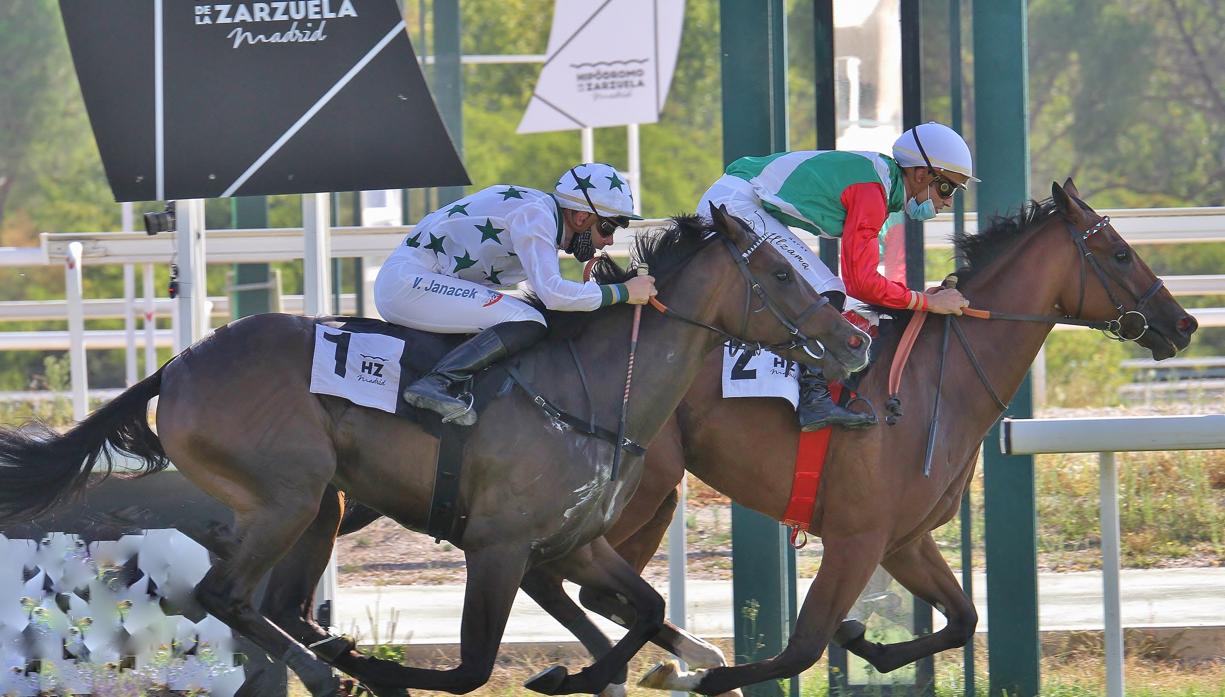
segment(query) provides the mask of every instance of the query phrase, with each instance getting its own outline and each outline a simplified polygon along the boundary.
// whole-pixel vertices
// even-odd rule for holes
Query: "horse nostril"
[[[850,336],[847,342],[852,349],[856,349],[860,348],[863,344],[863,340],[861,336],[857,334]]]
[[[1198,326],[1197,321],[1189,315],[1185,315],[1176,322],[1176,327],[1179,332],[1184,335],[1188,335],[1194,331]]]

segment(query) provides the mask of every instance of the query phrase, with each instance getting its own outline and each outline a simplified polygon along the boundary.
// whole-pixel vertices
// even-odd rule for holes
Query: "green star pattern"
[[[501,245],[501,241],[498,235],[506,229],[496,227],[492,224],[491,219],[487,218],[486,222],[482,225],[474,226],[482,233],[481,243],[488,240],[492,240]]]
[[[406,246],[413,248],[417,248],[421,246],[420,241],[419,242],[421,234],[420,232],[406,239]]]
[[[624,191],[622,185],[626,182],[624,182],[618,178],[615,172],[612,176],[605,177],[610,180],[609,190],[616,189],[620,191]]]
[[[498,275],[501,271],[491,268],[486,275],[487,280],[491,283],[497,285],[501,285],[502,283]]]
[[[429,244],[425,245],[425,248],[433,251],[438,254],[442,254],[446,252],[443,246],[444,237],[437,237],[432,233],[430,233],[430,240]]]
[[[591,181],[591,176],[583,177],[579,177],[575,176],[576,184],[573,190],[580,191],[584,191],[588,189],[595,188],[595,186]]]
[[[452,257],[455,261],[455,267],[454,272],[458,272],[462,270],[473,266],[476,264],[476,260],[471,258],[466,250],[461,257]]]
[[[519,190],[512,186],[509,186],[505,191],[499,192],[503,197],[503,201],[513,198],[519,199],[523,199],[520,190]]]
[[[467,215],[466,207],[471,204],[461,204],[457,203],[447,210],[447,216],[448,218],[455,214],[462,214]]]

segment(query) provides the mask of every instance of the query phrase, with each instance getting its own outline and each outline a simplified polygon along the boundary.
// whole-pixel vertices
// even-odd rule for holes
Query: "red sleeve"
[[[850,185],[842,192],[841,201],[847,211],[841,239],[841,273],[849,295],[863,302],[889,308],[927,310],[927,300],[923,294],[906,288],[903,284],[887,279],[878,272],[879,258],[878,234],[888,215],[883,186],[875,181]]]

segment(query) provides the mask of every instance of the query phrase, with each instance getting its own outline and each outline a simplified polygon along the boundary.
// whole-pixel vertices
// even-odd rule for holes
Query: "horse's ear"
[[[1063,184],[1063,190],[1073,198],[1084,200],[1074,183],[1072,178],[1068,177]]]
[[[714,224],[715,228],[733,242],[743,242],[747,232],[746,226],[737,218],[728,212],[725,205],[716,205],[712,200],[710,204],[710,217]]]
[[[1051,191],[1053,200],[1058,210],[1065,219],[1071,221],[1076,221],[1080,216],[1081,212],[1079,207],[1071,197],[1066,189],[1060,186],[1057,182],[1053,182]]]

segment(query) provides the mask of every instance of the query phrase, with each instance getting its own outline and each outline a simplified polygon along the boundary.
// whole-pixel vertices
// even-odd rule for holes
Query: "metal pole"
[[[81,421],[87,416],[88,410],[87,392],[88,388],[86,354],[84,338],[84,312],[82,274],[81,265],[84,246],[79,242],[72,242],[68,246],[65,262],[65,280],[70,346],[69,350],[70,376],[74,420]]]
[[[581,136],[581,156],[582,162],[587,163],[594,162],[594,133],[592,128],[585,127],[580,130]]]
[[[137,379],[136,356],[135,280],[133,264],[123,264],[124,306],[124,322],[126,341],[125,364],[125,381],[128,386],[134,385]],[[134,225],[134,211],[132,202],[123,202],[121,206],[121,229],[125,232],[132,232]]]
[[[309,316],[323,315],[328,312],[330,279],[328,259],[330,255],[329,195],[325,193],[302,194],[304,237],[304,285],[303,314]]]
[[[901,0],[900,11],[901,26],[902,86],[903,129],[912,128],[922,122],[922,112],[921,67],[922,63],[920,11],[919,0]],[[905,237],[905,273],[907,287],[922,291],[925,282],[923,223],[906,218],[904,225]]]
[[[678,500],[668,532],[669,594],[667,603],[669,618],[674,625],[683,629],[687,627],[686,572],[687,560],[686,527],[687,479],[683,476],[678,491]],[[672,691],[672,697],[687,697],[688,692]]]
[[[156,328],[156,316],[154,300],[155,296],[154,285],[154,268],[152,264],[145,264],[143,272],[143,289],[145,305],[144,318],[145,375],[149,375],[156,371],[157,367]]]
[[[814,0],[814,38],[816,141],[817,150],[833,150],[837,148],[835,78],[835,58],[833,12],[833,0]],[[838,241],[822,238],[818,241],[821,261],[836,275],[840,272]]]
[[[786,30],[783,0],[720,0],[722,72],[723,153],[725,165],[745,155],[763,155],[786,150]],[[779,654],[788,641],[793,593],[788,573],[790,555],[784,528],[772,519],[736,504],[732,506],[733,602],[736,663],[743,663]],[[786,689],[776,681],[747,686],[743,692],[750,697],[780,696]]]
[[[462,109],[463,97],[463,77],[461,63],[461,37],[459,0],[434,0],[433,30],[435,63],[434,68],[434,94],[440,113],[457,152],[463,157],[463,127]],[[464,194],[464,186],[450,186],[438,188],[438,207],[462,198]]]
[[[176,205],[176,219],[177,223],[176,240],[179,272],[178,321],[178,337],[180,349],[185,348],[204,336],[209,320],[206,307],[207,291],[205,280],[205,248],[203,222],[203,201],[199,199],[179,200]]]
[[[634,204],[633,212],[637,215],[641,215],[642,207],[641,169],[640,158],[640,142],[639,123],[627,124],[627,156],[630,181]]]
[[[990,696],[1008,692],[1014,697],[1032,697],[1040,692],[1036,542],[1036,509],[1034,499],[1034,469],[1032,457],[1003,455],[999,448],[999,425],[995,426],[984,443],[984,493],[988,612],[989,624],[998,630],[989,632]],[[979,220],[1015,206],[1029,196],[1028,106],[1026,8],[1025,2],[973,2],[976,173],[983,180],[976,185]],[[1027,419],[1033,413],[1030,381],[1024,380],[1006,414]]]
[[[951,126],[958,134],[963,133],[962,101],[963,97],[961,19],[961,0],[949,0],[949,44]],[[967,487],[962,500],[960,515],[961,539],[962,587],[968,596],[973,598],[973,543],[972,530],[973,524],[970,487]],[[974,697],[976,693],[975,678],[975,645],[972,637],[963,648],[963,670],[964,694],[968,697]],[[953,198],[954,233],[959,234],[964,233],[965,217],[965,194]],[[955,268],[961,267],[964,262],[958,251]]]
[[[123,264],[124,310],[124,324],[126,345],[125,356],[125,384],[129,386],[134,385],[137,380],[135,300],[135,274],[133,264]]]
[[[1106,682],[1106,697],[1124,697],[1124,650],[1120,600],[1120,530],[1117,473],[1114,452],[1100,452],[1099,458],[1102,564]]]

